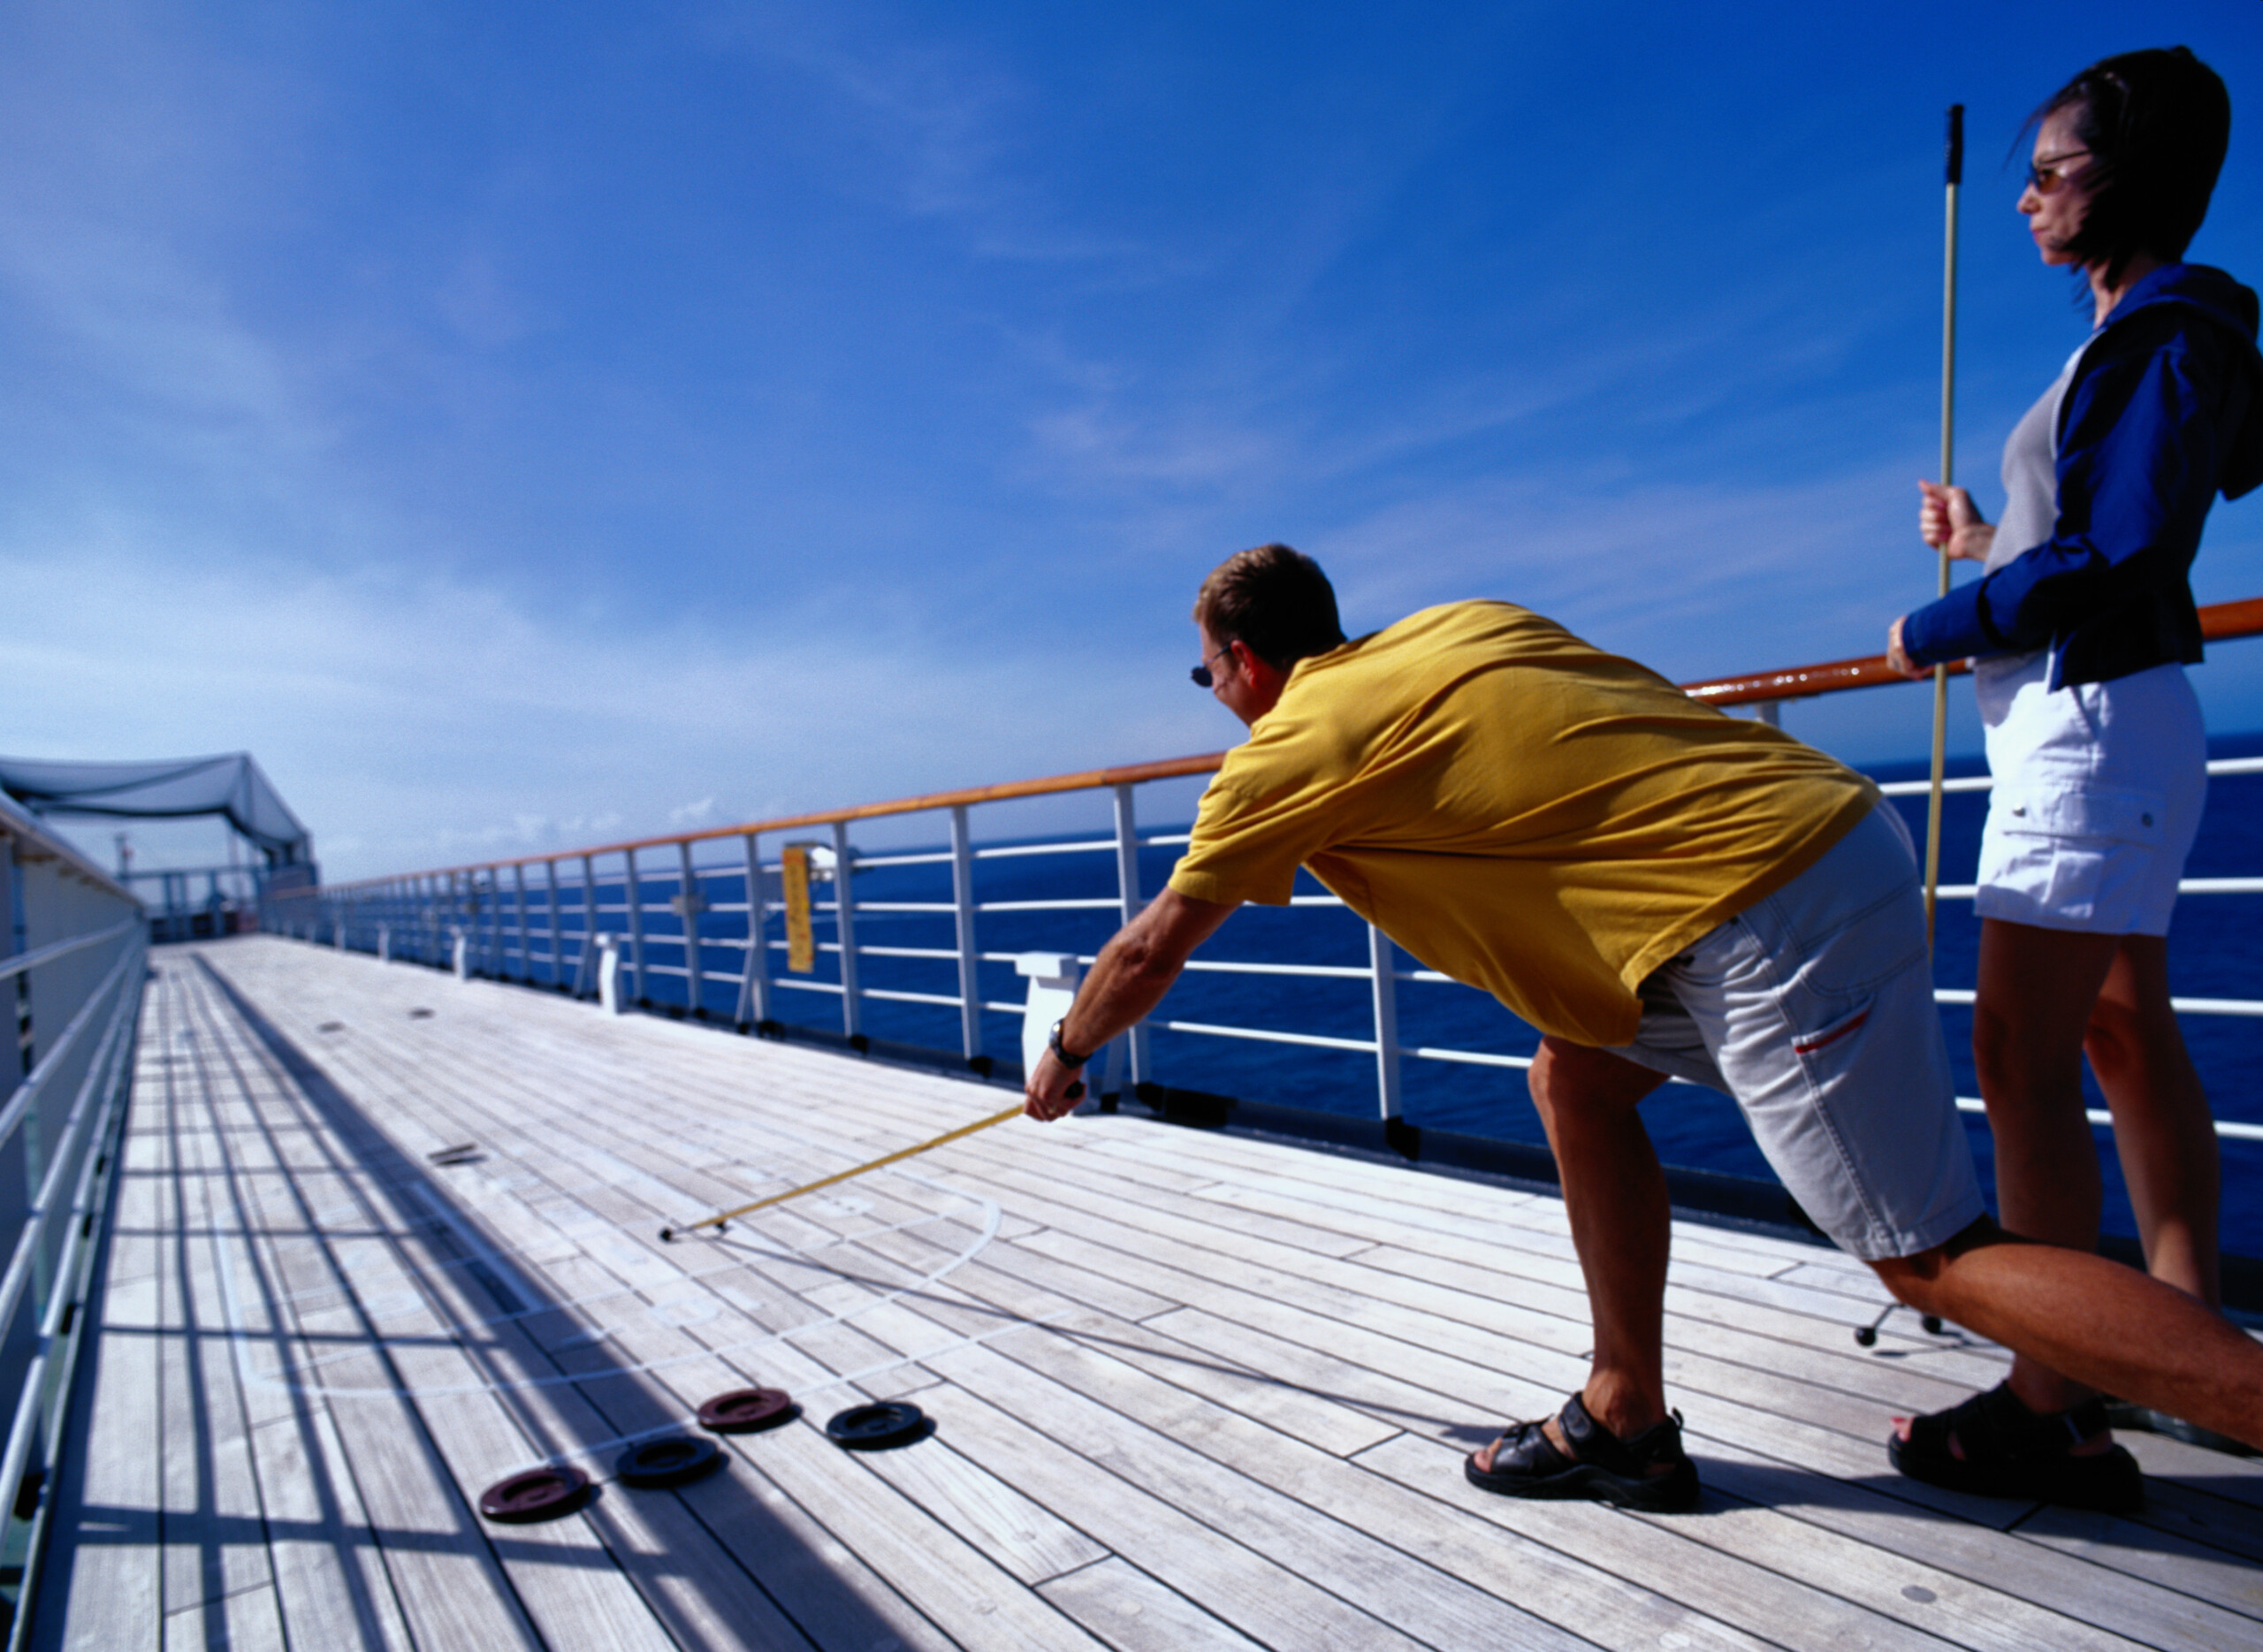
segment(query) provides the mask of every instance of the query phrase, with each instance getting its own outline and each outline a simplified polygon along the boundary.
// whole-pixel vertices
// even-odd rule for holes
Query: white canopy
[[[312,864],[311,835],[284,803],[248,752],[209,757],[142,762],[96,762],[0,758],[0,790],[20,802],[34,814],[123,818],[163,818],[219,814],[264,853],[270,867]]]

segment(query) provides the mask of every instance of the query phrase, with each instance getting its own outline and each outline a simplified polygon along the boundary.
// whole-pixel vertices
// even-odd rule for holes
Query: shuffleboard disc
[[[712,1432],[721,1434],[753,1433],[777,1427],[798,1416],[800,1409],[783,1389],[759,1387],[732,1390],[717,1396],[702,1404],[697,1414],[699,1426]]]
[[[502,1523],[532,1523],[558,1518],[575,1511],[583,1501],[589,1487],[588,1476],[579,1469],[568,1466],[548,1466],[510,1476],[488,1488],[479,1498],[480,1511],[486,1519]]]
[[[615,1464],[616,1474],[622,1483],[639,1488],[660,1488],[685,1484],[712,1471],[721,1462],[721,1452],[712,1440],[682,1435],[670,1435],[640,1443],[623,1453]]]
[[[924,1438],[933,1431],[933,1423],[918,1405],[906,1402],[888,1402],[853,1407],[835,1414],[827,1424],[827,1434],[837,1443],[850,1450],[881,1450],[909,1444]]]

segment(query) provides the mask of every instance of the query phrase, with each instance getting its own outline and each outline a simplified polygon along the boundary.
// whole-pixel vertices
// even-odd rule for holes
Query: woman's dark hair
[[[1238,552],[1215,568],[1204,582],[1194,605],[1193,617],[1220,643],[1238,638],[1268,664],[1285,673],[1300,659],[1326,652],[1345,642],[1332,587],[1315,560],[1277,542]]]
[[[2232,110],[2223,80],[2184,47],[2130,52],[2103,59],[2076,76],[2030,117],[2030,130],[2060,110],[2070,111],[2074,134],[2091,158],[2081,182],[2090,195],[2083,222],[2065,247],[2085,265],[2103,263],[2108,288],[2117,286],[2130,260],[2140,252],[2173,263],[2180,259],[2202,223],[2228,148]]]

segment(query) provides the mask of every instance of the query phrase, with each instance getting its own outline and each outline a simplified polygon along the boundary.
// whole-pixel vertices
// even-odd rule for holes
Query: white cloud
[[[688,621],[670,630],[632,633],[577,614],[543,614],[478,585],[366,575],[266,579],[149,556],[118,540],[88,539],[68,546],[1,550],[0,697],[11,754],[94,758],[250,749],[314,834],[327,876],[346,877],[583,845],[597,838],[706,826],[1208,749],[1226,742],[1215,707],[1171,693],[1169,666],[1110,659],[1095,669],[1048,637],[1037,658],[955,659],[911,632],[811,628],[795,614],[774,614],[742,630]],[[672,807],[660,801],[705,784],[696,801]]]

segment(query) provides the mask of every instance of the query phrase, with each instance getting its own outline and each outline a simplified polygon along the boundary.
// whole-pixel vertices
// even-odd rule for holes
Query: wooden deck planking
[[[1869,1353],[1850,1337],[1885,1297],[1859,1263],[1766,1234],[1677,1222],[1668,1370],[1707,1484],[1705,1513],[1670,1518],[1490,1498],[1461,1484],[1457,1459],[1505,1416],[1551,1409],[1583,1373],[1589,1329],[1560,1206],[1536,1193],[1124,1119],[1007,1125],[692,1242],[663,1246],[656,1230],[890,1151],[997,1108],[1001,1092],[499,987],[262,939],[159,955],[92,1386],[105,1397],[71,1486],[38,1628],[43,1646],[304,1643],[353,1646],[2235,1646],[2263,1634],[2263,1471],[2166,1440],[2133,1440],[2158,1487],[2143,1517],[2122,1521],[1954,1496],[1900,1481],[1883,1461],[1886,1415],[1943,1403],[2001,1371],[2000,1351],[1896,1319]],[[701,1397],[754,1381],[794,1390],[804,1421],[728,1443],[724,1472],[674,1493],[605,1486],[583,1514],[539,1527],[493,1526],[470,1507],[486,1481],[548,1457],[607,1480],[622,1436],[683,1427]],[[899,1453],[845,1454],[816,1425],[859,1398],[911,1396],[939,1420],[934,1437]],[[473,1162],[434,1167],[426,1154],[469,1141]]]

